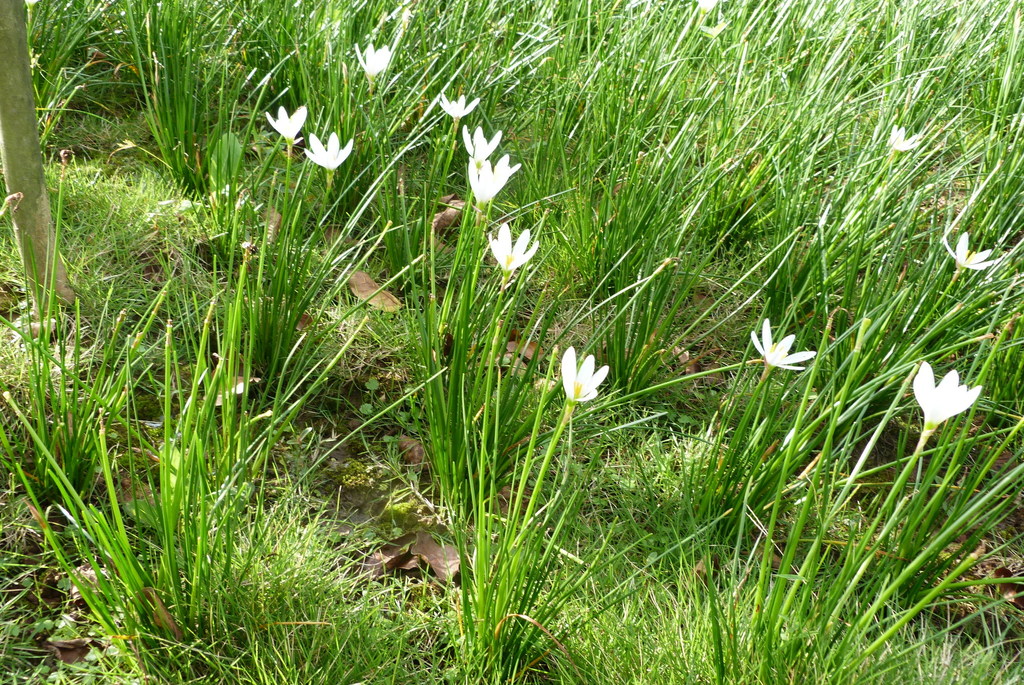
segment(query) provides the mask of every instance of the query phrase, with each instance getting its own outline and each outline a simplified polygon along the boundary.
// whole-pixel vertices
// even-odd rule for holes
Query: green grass
[[[1024,381],[1020,228],[1024,213],[1024,85],[1020,2],[726,0],[704,15],[695,2],[630,1],[454,3],[347,3],[128,1],[102,11],[84,0],[35,4],[29,31],[51,201],[78,302],[32,334],[14,236],[0,231],[0,665],[9,682],[439,683],[443,682],[692,683],[1020,682],[1021,615],[992,571],[1021,572]],[[452,547],[462,566],[458,583],[397,572],[369,578],[362,562],[389,541],[419,529]],[[912,385],[922,362],[983,390],[975,405],[925,437]],[[474,212],[460,127],[504,133],[492,162],[507,153],[520,168],[487,206]],[[309,108],[302,136],[353,138],[353,154],[330,176],[278,137],[263,113]],[[566,403],[559,360],[570,345],[611,368],[593,401]],[[805,371],[766,370],[749,338],[765,318],[799,350],[816,350]],[[540,250],[508,280],[496,265],[487,240],[508,219],[514,236],[529,228]],[[945,247],[968,231],[972,250],[993,249],[1000,262],[988,270],[958,269]],[[395,49],[389,68],[369,84],[353,52],[371,42]],[[44,645],[47,640],[95,639],[87,660],[62,664]],[[456,123],[436,103],[441,94],[482,98],[477,109]],[[362,270],[402,306],[366,305]],[[450,194],[471,203],[443,229],[432,224]],[[894,125],[922,138],[918,148],[896,152],[888,142]],[[421,444],[423,463],[409,464],[409,438]]]

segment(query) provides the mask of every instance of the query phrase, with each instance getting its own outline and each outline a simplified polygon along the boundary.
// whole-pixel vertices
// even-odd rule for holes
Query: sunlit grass
[[[84,0],[34,5],[29,36],[55,212],[80,303],[39,336],[30,332],[13,241],[0,235],[2,540],[0,567],[8,569],[0,653],[24,677],[153,677],[169,682],[851,682],[1014,682],[1020,618],[994,568],[1017,570],[1024,393],[1020,226],[1024,217],[1024,82],[1018,2],[741,0],[455,3],[126,1],[100,10]],[[457,547],[461,579],[368,578],[361,562],[385,542],[418,527]],[[92,660],[59,666],[34,641],[96,637]],[[955,371],[972,398],[946,402],[923,381]],[[567,348],[596,360],[563,388]],[[25,599],[52,586],[60,590],[51,604]],[[586,376],[607,364],[599,385]]]

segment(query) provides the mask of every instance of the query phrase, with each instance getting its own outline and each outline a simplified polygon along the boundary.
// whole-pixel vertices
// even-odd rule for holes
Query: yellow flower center
[[[583,384],[577,381],[573,385],[574,391],[573,395],[574,399],[578,399],[583,393]]]

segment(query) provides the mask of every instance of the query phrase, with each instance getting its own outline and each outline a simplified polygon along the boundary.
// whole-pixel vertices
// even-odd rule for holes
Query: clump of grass
[[[1013,3],[768,3],[631,2],[391,5],[373,0],[300,6],[290,2],[129,2],[113,13],[74,1],[32,9],[44,132],[57,142],[82,124],[57,114],[92,93],[111,98],[109,125],[88,113],[109,148],[123,116],[139,156],[113,176],[109,149],[55,171],[62,231],[82,305],[52,325],[55,338],[31,336],[5,308],[11,344],[0,350],[9,411],[0,420],[3,467],[33,501],[56,566],[81,581],[86,563],[100,587],[82,590],[96,633],[133,636],[130,650],[101,668],[275,682],[315,678],[504,681],[546,677],[573,682],[863,681],[1014,677],[997,650],[1013,638],[1013,606],[992,592],[983,565],[1017,554],[1016,534],[1005,534],[1021,482],[1020,336],[1021,20]],[[427,466],[399,474],[460,548],[459,585],[368,584],[354,569],[368,542],[328,546],[317,517],[267,506],[265,484],[277,441],[309,424],[372,442],[394,428],[421,440]],[[923,362],[984,389],[971,411],[927,435],[910,389]],[[462,125],[495,136],[518,169],[494,198],[482,198],[462,141]],[[353,139],[352,156],[330,173],[307,159],[304,141],[280,141],[264,112],[309,109],[301,137]],[[611,370],[594,402],[565,404],[559,359],[571,344]],[[803,371],[769,368],[747,340],[765,318],[816,354]],[[536,254],[510,274],[488,249],[502,226],[539,241]],[[350,273],[365,269],[393,296],[385,311],[347,292]],[[948,249],[964,235],[998,261],[978,271],[958,264]],[[353,51],[370,43],[393,50],[387,69],[368,80]],[[366,360],[387,368],[388,392],[360,405]],[[439,109],[440,95],[482,100],[458,122]],[[0,275],[16,281],[14,251],[4,248]],[[1000,619],[1005,626],[968,637],[968,625]],[[461,211],[443,227],[434,220],[444,203]],[[894,127],[914,143],[894,145]]]

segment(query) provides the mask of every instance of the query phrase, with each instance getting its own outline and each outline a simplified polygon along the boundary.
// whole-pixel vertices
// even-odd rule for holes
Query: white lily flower
[[[992,249],[979,252],[973,252],[968,249],[969,241],[968,233],[964,232],[959,239],[955,251],[950,248],[944,236],[943,241],[944,246],[947,251],[955,260],[957,267],[975,270],[983,270],[998,263],[1001,259],[996,259],[985,261],[993,251]]]
[[[458,119],[462,118],[472,112],[480,102],[480,98],[477,98],[467,105],[465,95],[460,96],[456,101],[449,101],[446,96],[442,93],[439,103],[442,109],[453,118]]]
[[[816,355],[816,351],[805,351],[792,354],[787,354],[795,340],[795,335],[791,334],[777,343],[773,343],[769,319],[765,319],[762,326],[762,335],[760,341],[754,331],[751,332],[751,338],[755,347],[762,356],[767,367],[775,367],[792,370],[802,370],[806,367],[793,366],[793,364],[809,360]]]
[[[564,390],[569,401],[573,403],[589,401],[597,397],[597,388],[607,375],[610,368],[606,365],[595,372],[595,360],[593,355],[589,355],[585,358],[581,367],[577,367],[576,353],[573,347],[569,347],[565,352],[562,359],[561,372]]]
[[[723,32],[727,26],[728,22],[723,21],[713,27],[701,26],[700,29],[704,34],[711,38],[715,38]]]
[[[946,420],[970,408],[980,395],[983,386],[976,386],[970,389],[965,385],[959,385],[958,371],[953,370],[944,376],[939,385],[935,387],[933,370],[927,362],[923,362],[913,381],[914,394],[924,413],[924,432],[933,431]]]
[[[388,67],[393,53],[388,45],[376,50],[371,42],[364,53],[361,52],[358,43],[355,47],[356,55],[359,62],[364,71],[371,82]]]
[[[309,135],[309,148],[305,150],[305,154],[311,161],[324,168],[334,172],[348,157],[352,152],[354,140],[350,139],[344,149],[340,148],[340,141],[336,133],[331,133],[326,149],[316,135]]]
[[[889,146],[894,150],[902,152],[911,150],[919,146],[923,139],[923,134],[919,134],[906,138],[906,129],[903,127],[898,127],[893,125],[889,141]]]
[[[475,200],[481,204],[488,204],[493,198],[504,186],[513,173],[520,168],[522,164],[517,164],[513,167],[509,165],[509,155],[504,155],[493,168],[488,160],[484,160],[479,166],[471,160],[468,166],[469,181]]]
[[[463,137],[465,146],[472,161],[478,168],[486,161],[495,150],[500,142],[502,137],[502,131],[499,130],[495,135],[492,140],[488,141],[485,136],[481,127],[477,127],[471,139],[468,128],[469,127],[463,126]]]
[[[290,117],[283,106],[278,109],[278,118],[275,120],[270,113],[265,114],[271,126],[291,145],[295,143],[298,138],[298,133],[305,122],[307,117],[307,108],[304,106],[299,107]]]
[[[513,247],[511,234],[508,224],[503,224],[499,227],[497,239],[489,236],[491,250],[499,266],[504,272],[506,281],[510,278],[513,271],[526,263],[536,252],[539,246],[537,240],[530,246],[531,231],[527,228],[519,237]]]

